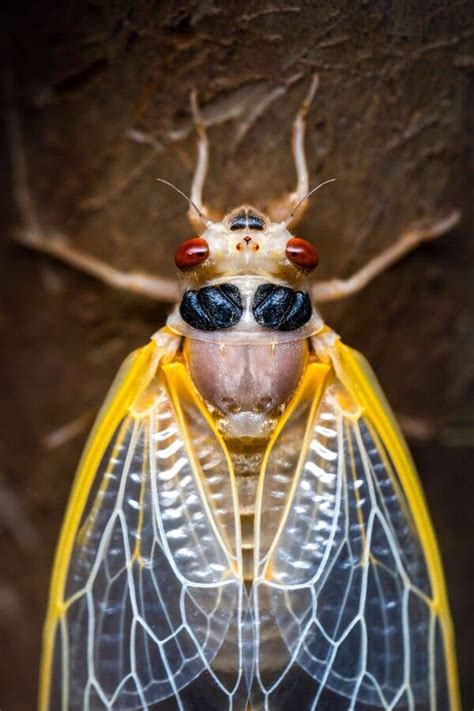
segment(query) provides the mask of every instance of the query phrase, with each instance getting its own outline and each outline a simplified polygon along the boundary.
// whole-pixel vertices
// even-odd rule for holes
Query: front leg
[[[440,220],[426,222],[422,224],[415,225],[402,234],[399,240],[368,262],[358,271],[347,279],[333,279],[316,283],[312,289],[312,295],[316,303],[323,303],[344,298],[360,291],[372,280],[425,241],[434,239],[448,232],[459,223],[461,216],[460,211],[455,210],[446,217]]]
[[[303,199],[308,195],[309,184],[308,171],[304,144],[306,127],[306,120],[309,109],[319,86],[319,75],[314,75],[307,93],[299,109],[293,124],[292,141],[292,150],[297,179],[296,187],[294,191],[270,202],[268,212],[272,221],[278,222],[285,220],[294,227],[301,219],[307,206]],[[297,215],[292,213],[299,207]]]

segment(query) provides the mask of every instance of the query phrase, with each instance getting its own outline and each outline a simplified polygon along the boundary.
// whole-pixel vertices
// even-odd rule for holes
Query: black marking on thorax
[[[230,328],[238,323],[242,317],[243,309],[239,290],[236,286],[229,284],[222,284],[218,286],[208,286],[197,290],[186,291],[180,305],[180,313],[184,321],[196,329],[211,331]]]
[[[214,331],[233,327],[241,320],[243,312],[241,296],[237,287],[232,284],[222,284],[218,286],[209,286],[185,292],[180,305],[180,314],[184,321],[196,329],[208,331]],[[252,313],[257,323],[267,329],[288,332],[299,328],[309,321],[312,315],[312,307],[308,293],[294,290],[288,287],[266,283],[259,286],[256,290],[252,306]]]
[[[266,283],[259,286],[255,294],[252,309],[255,320],[262,326],[273,330],[284,331],[295,330],[309,321],[312,315],[312,307],[308,293],[294,290],[287,287]]]

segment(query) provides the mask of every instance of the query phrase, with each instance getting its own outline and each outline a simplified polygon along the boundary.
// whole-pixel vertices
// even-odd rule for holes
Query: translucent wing
[[[41,709],[45,711],[217,708],[245,709],[248,695],[244,654],[244,623],[248,621],[246,595],[241,580],[240,539],[232,469],[226,452],[181,363],[156,368],[160,353],[154,343],[132,355],[122,368],[93,433],[80,466],[60,540],[54,572],[45,632],[42,670]]]
[[[256,561],[253,603],[258,636],[254,704],[270,709],[297,708],[336,711],[340,709],[398,709],[442,711],[459,708],[451,624],[438,551],[417,477],[402,437],[369,368],[360,355],[338,343],[332,365],[311,364],[300,389],[267,454],[260,487],[257,516]]]

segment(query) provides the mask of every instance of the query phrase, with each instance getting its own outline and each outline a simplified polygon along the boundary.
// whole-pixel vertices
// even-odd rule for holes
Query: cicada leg
[[[353,275],[346,279],[333,279],[319,282],[312,288],[312,296],[317,303],[323,303],[344,298],[352,295],[363,289],[367,284],[425,241],[434,239],[448,232],[460,222],[461,214],[457,209],[444,218],[415,225],[403,232],[398,240],[369,261]]]
[[[199,107],[197,96],[197,91],[193,90],[190,97],[191,109],[196,132],[197,158],[191,188],[191,200],[201,213],[205,216],[214,219],[221,218],[203,202],[203,191],[208,170],[209,160],[209,142],[206,129]],[[187,213],[188,219],[193,229],[199,234],[201,234],[203,227],[202,219],[191,203]]]
[[[272,221],[279,222],[285,220],[304,198],[307,194],[309,189],[309,183],[307,163],[304,143],[306,126],[306,120],[308,112],[319,85],[319,75],[314,75],[307,93],[298,111],[293,124],[292,137],[292,150],[297,178],[297,183],[294,191],[270,202],[268,209],[268,213]],[[301,204],[296,215],[292,217],[291,223],[292,227],[302,218],[307,206],[307,201]]]
[[[145,296],[163,302],[175,302],[178,296],[178,290],[175,280],[156,276],[151,274],[139,271],[122,271],[101,260],[74,247],[70,244],[65,236],[57,234],[49,235],[37,230],[33,231],[23,230],[16,237],[16,241],[27,247],[51,256],[87,274],[112,287]]]
[[[124,272],[97,258],[73,247],[66,236],[45,231],[41,225],[29,183],[26,157],[18,117],[14,109],[10,108],[6,113],[8,135],[11,151],[13,190],[14,197],[22,225],[15,235],[16,241],[29,248],[49,255],[95,278],[112,287],[140,294],[163,302],[175,302],[178,292],[175,280],[156,276],[139,271]]]

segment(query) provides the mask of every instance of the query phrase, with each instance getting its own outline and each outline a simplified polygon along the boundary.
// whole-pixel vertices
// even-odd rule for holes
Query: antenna
[[[288,217],[281,224],[285,227],[290,223],[300,205],[306,200],[314,193],[322,187],[337,180],[336,178],[332,178],[334,179],[329,179],[321,183],[317,186],[309,191],[297,204],[290,213]]]
[[[197,206],[183,191],[173,184],[165,179],[157,178],[156,180],[163,183],[167,185],[173,189],[188,201],[189,204],[195,209],[201,220],[204,224],[208,227],[215,224],[210,220],[201,212]]]

